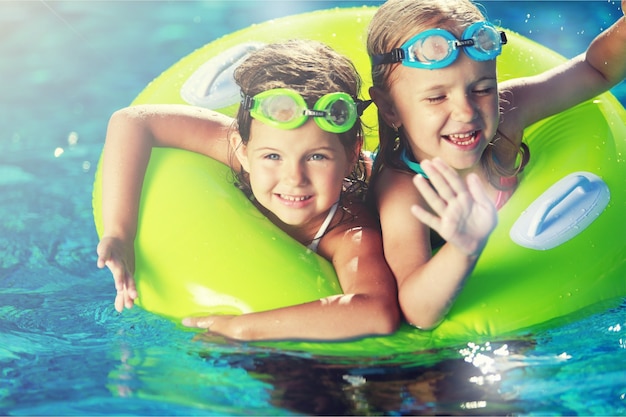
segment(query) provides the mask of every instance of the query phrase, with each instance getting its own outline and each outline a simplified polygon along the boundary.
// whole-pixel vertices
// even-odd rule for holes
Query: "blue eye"
[[[313,154],[310,158],[311,160],[318,161],[327,159],[327,157],[325,155],[321,154]]]

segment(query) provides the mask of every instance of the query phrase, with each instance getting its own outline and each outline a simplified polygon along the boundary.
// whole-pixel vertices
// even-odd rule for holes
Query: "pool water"
[[[315,1],[47,1],[4,1],[0,3],[0,107],[0,415],[156,415],[427,414],[626,415],[626,303],[563,325],[512,340],[482,341],[399,357],[383,363],[373,358],[329,358],[284,351],[258,349],[213,338],[196,339],[170,322],[137,308],[119,315],[113,308],[114,290],[110,274],[95,267],[96,236],[91,215],[91,186],[110,113],[126,105],[153,79],[179,59],[219,36],[275,17],[338,6],[375,5],[381,2]],[[490,20],[534,39],[569,57],[581,52],[593,37],[621,15],[619,2],[582,1],[558,2],[484,1]],[[625,83],[612,90],[622,103],[626,103]]]

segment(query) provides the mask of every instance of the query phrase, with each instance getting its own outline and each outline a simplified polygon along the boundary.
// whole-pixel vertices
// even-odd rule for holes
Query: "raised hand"
[[[415,205],[411,207],[411,212],[421,221],[435,231],[444,239],[455,246],[468,255],[475,256],[479,255],[483,249],[490,234],[497,224],[497,211],[476,174],[469,174],[464,182],[457,172],[439,158],[435,158],[431,161],[427,160],[420,162],[429,180],[418,174],[414,179],[414,184],[432,210],[431,212],[422,207]]]

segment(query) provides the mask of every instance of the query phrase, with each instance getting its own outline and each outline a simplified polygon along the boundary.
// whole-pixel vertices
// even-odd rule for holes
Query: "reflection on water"
[[[260,349],[209,338],[198,338],[167,321],[137,309],[119,315],[112,309],[113,288],[109,273],[95,269],[96,236],[91,217],[91,186],[109,114],[130,102],[148,82],[185,55],[223,34],[275,16],[356,3],[339,1],[223,2],[210,0],[187,2],[150,2],[5,1],[0,5],[1,53],[0,136],[0,414],[56,415],[131,414],[147,415],[354,414],[569,414],[626,415],[625,367],[626,306],[520,339],[474,343],[395,358],[395,362],[382,363],[375,358],[321,358],[303,354]],[[570,56],[581,52],[592,37],[620,15],[617,2],[484,2],[491,19]],[[626,103],[624,83],[613,91]]]

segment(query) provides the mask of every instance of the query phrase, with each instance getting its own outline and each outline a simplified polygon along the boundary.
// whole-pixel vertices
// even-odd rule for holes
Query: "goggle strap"
[[[500,34],[501,44],[507,44],[508,40],[507,41],[506,33],[503,31],[501,31]]]
[[[323,110],[314,110],[306,109],[303,111],[303,115],[305,116],[314,117],[325,117],[327,116],[327,112]]]
[[[241,105],[243,109],[247,111],[248,110],[252,109],[254,102],[254,98],[242,92],[242,96]]]
[[[462,47],[473,46],[475,43],[476,42],[472,39],[466,39],[458,41],[455,42],[455,45],[457,48]]]
[[[374,101],[370,100],[364,100],[358,99],[356,101],[357,115],[360,117],[368,106]]]
[[[402,62],[405,57],[404,49],[397,48],[387,53],[374,55],[372,58],[372,65],[374,66],[384,64],[388,64]]]

